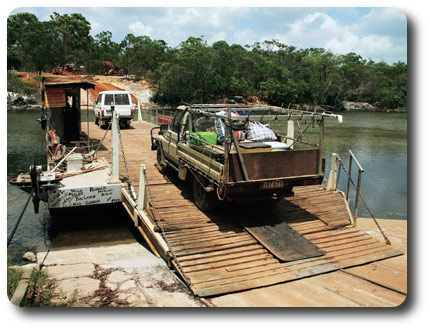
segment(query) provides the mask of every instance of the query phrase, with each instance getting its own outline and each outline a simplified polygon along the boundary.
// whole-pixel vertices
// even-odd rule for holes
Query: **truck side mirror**
[[[168,124],[161,124],[160,127],[159,131],[159,135],[161,135],[167,132],[168,130]]]

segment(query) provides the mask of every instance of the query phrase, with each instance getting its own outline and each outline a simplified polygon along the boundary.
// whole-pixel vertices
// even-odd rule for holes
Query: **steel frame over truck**
[[[323,144],[324,134],[324,117],[337,117],[340,121],[342,116],[324,112],[314,112],[279,108],[270,106],[224,104],[220,105],[198,104],[190,106],[180,106],[170,127],[166,124],[151,129],[151,148],[157,151],[157,166],[163,174],[170,167],[178,171],[179,178],[185,180],[187,173],[192,174],[194,199],[197,206],[203,210],[210,210],[218,200],[242,200],[269,199],[275,202],[292,193],[293,186],[321,184],[324,176]],[[284,135],[276,133],[277,140],[287,142],[287,150],[274,152],[246,151],[242,148],[243,144],[236,137],[234,123],[240,122],[245,125],[254,121],[262,122],[271,120],[285,121],[289,130]],[[215,145],[192,135],[195,123],[198,118],[221,119],[225,128],[225,140],[222,145]],[[317,123],[319,128],[319,142],[316,146],[305,142],[299,137],[294,139],[294,121],[307,121],[313,124]],[[303,142],[308,147],[299,149],[293,147],[298,142]],[[153,136],[153,129],[159,129],[159,136]],[[198,145],[191,143],[191,140],[198,141]],[[233,112],[240,115],[232,116]]]

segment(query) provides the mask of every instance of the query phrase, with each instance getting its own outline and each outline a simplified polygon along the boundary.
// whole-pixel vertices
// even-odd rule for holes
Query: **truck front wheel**
[[[204,178],[200,176],[198,181],[196,177],[194,177],[193,182],[193,190],[194,202],[199,209],[205,212],[213,210],[216,206],[218,202],[218,200],[214,191],[209,192],[205,190],[205,189],[199,181],[199,180],[203,182]]]
[[[167,174],[168,170],[168,165],[164,155],[164,153],[162,149],[162,145],[160,144],[157,149],[157,167],[160,173],[164,175]]]

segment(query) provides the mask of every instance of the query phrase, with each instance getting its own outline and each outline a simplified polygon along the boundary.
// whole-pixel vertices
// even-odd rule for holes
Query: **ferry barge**
[[[120,191],[123,183],[117,178],[113,178],[109,160],[97,157],[97,152],[102,146],[102,140],[90,139],[89,123],[83,123],[81,117],[82,111],[82,102],[86,96],[87,121],[89,110],[89,101],[88,90],[95,88],[93,83],[75,78],[56,76],[45,76],[41,84],[42,100],[43,104],[40,122],[45,138],[46,165],[31,164],[29,173],[22,173],[9,182],[31,192],[35,211],[38,212],[40,200],[46,202],[50,213],[54,214],[61,211],[74,210],[90,207],[116,204],[120,204]]]

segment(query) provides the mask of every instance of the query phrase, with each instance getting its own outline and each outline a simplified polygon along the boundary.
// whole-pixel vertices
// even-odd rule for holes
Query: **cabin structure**
[[[88,89],[94,89],[95,84],[81,80],[65,79],[62,77],[44,77],[42,83],[42,100],[49,113],[49,126],[53,128],[63,144],[69,144],[73,141],[79,141],[81,134],[81,89],[85,89],[87,96],[87,105],[88,103]]]

